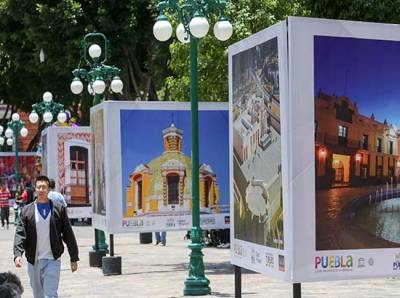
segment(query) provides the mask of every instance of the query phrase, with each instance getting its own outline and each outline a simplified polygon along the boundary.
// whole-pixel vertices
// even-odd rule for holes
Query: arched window
[[[137,189],[137,193],[136,197],[137,201],[137,209],[141,210],[143,207],[142,200],[143,196],[142,185],[142,179],[140,175],[136,180]]]
[[[175,204],[179,204],[179,176],[176,174],[171,174],[167,176],[168,190],[168,204],[170,205]]]
[[[204,194],[204,200],[205,204],[204,207],[207,208],[209,207],[210,203],[210,192],[212,180],[212,178],[208,177],[206,179],[205,177]]]
[[[71,201],[73,203],[89,203],[88,192],[88,149],[78,146],[70,146],[70,167]]]

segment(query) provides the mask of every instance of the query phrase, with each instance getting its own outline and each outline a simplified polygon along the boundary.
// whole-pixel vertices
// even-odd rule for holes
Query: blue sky
[[[383,122],[386,118],[389,124],[400,124],[400,41],[388,41],[337,37],[317,36],[314,39],[314,63],[315,79],[314,91],[317,93],[319,89],[329,94],[343,95],[348,97],[354,102],[356,102],[360,113],[369,117],[373,112],[378,121]]]
[[[128,179],[130,174],[134,171],[135,167],[142,163],[147,163],[162,154],[163,150],[163,143],[162,130],[170,126],[172,122],[179,128],[183,130],[183,151],[186,156],[191,156],[191,124],[190,111],[162,110],[121,110],[121,151],[123,163],[122,166],[122,176],[124,203],[123,207],[125,210],[125,190],[129,183]],[[220,204],[229,204],[229,160],[228,111],[199,111],[199,140],[200,164],[203,163],[209,164],[216,174],[220,192]]]

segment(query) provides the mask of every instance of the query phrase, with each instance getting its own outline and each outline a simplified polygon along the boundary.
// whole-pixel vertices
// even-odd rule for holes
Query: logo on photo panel
[[[353,256],[349,255],[347,256],[316,256],[315,259],[315,271],[318,272],[335,272],[352,271],[353,269]],[[365,260],[360,260],[359,259],[361,267],[365,265]]]
[[[371,256],[370,258],[361,257],[357,259],[357,268],[363,268],[372,267],[374,264],[374,260]]]
[[[246,255],[246,250],[242,245],[235,243],[234,242],[233,251],[235,256],[240,258],[244,258]]]
[[[260,264],[262,263],[261,256],[259,252],[253,248],[251,250],[251,263],[254,264]]]
[[[400,271],[400,253],[396,254],[394,259],[393,266],[393,270],[396,271]]]
[[[274,258],[273,254],[269,253],[266,253],[265,256],[265,266],[269,268],[274,268]]]

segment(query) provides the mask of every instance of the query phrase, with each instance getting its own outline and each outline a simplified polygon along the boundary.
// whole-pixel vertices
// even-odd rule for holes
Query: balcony
[[[338,136],[339,135],[332,135],[324,133],[317,133],[316,136],[316,142],[321,143],[319,144],[331,145],[348,148],[355,149],[361,149],[362,147],[362,143],[360,140],[347,138]]]

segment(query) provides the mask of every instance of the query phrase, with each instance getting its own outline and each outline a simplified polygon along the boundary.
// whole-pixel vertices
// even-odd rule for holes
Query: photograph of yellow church
[[[128,168],[129,177],[123,177],[127,184],[124,190],[125,197],[123,217],[127,219],[137,217],[161,215],[190,215],[192,206],[192,195],[191,188],[192,168],[190,154],[190,144],[184,144],[185,131],[190,129],[182,129],[178,123],[184,122],[183,117],[178,115],[178,121],[168,120],[169,124],[165,125],[165,121],[152,122],[152,127],[149,131],[154,131],[155,135],[147,137],[140,142],[136,139],[131,141],[130,149],[125,146],[126,152],[132,154],[132,160],[138,160],[138,156],[148,157],[142,162],[135,162],[131,161],[132,167]],[[201,153],[200,158],[199,179],[199,188],[200,210],[201,214],[216,214],[221,212],[220,189],[218,182],[218,177],[211,164],[204,163],[208,158],[203,159]],[[228,173],[227,166],[225,170],[223,164],[219,163],[218,168]],[[144,147],[140,148],[132,144],[135,140]],[[146,146],[153,149],[149,153]],[[228,191],[225,195],[228,203]],[[215,155],[214,160],[219,158]]]

